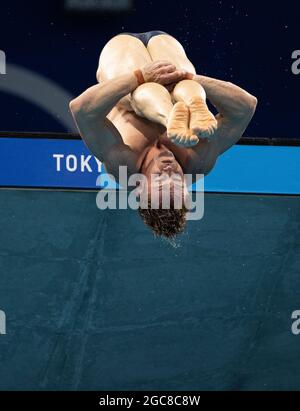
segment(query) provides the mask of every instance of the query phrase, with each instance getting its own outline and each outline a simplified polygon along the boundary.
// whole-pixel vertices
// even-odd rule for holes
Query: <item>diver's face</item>
[[[161,175],[163,174],[171,176],[172,174],[177,173],[183,176],[183,172],[180,165],[179,164],[171,151],[167,150],[161,152],[157,155],[155,155],[147,169],[147,171],[146,175],[148,176],[151,174],[156,174]]]
[[[162,193],[165,189],[170,192],[171,198],[181,197],[183,202],[187,194],[186,186],[182,169],[171,151],[166,150],[160,153],[153,158],[147,169],[145,173],[148,181],[148,195],[151,196],[151,192],[157,192]],[[159,202],[161,202],[161,193],[159,198]]]

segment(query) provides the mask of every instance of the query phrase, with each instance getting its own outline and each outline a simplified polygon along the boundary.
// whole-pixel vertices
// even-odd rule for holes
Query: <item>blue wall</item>
[[[299,15],[295,1],[285,2],[285,6],[255,1],[250,2],[220,1],[206,0],[204,6],[201,2],[187,1],[155,0],[135,1],[134,9],[128,14],[73,17],[63,11],[61,1],[42,2],[29,0],[25,2],[12,0],[0,2],[0,48],[6,52],[9,73],[9,65],[13,64],[40,74],[53,81],[72,95],[76,95],[95,82],[95,74],[99,52],[106,42],[114,35],[122,31],[131,31],[135,32],[159,29],[169,32],[181,41],[188,55],[200,73],[235,82],[257,96],[259,100],[257,113],[246,134],[252,136],[299,137],[297,122],[300,105],[300,77],[291,73],[292,51],[300,48],[298,25]],[[1,89],[1,82],[5,82],[5,76],[0,75],[0,84],[1,130],[65,131],[69,128],[36,104]]]

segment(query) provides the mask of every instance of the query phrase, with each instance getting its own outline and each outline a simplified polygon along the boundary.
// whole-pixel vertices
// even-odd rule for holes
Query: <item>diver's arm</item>
[[[117,103],[120,99],[137,88],[138,82],[134,73],[123,75],[108,81],[104,81],[89,88],[76,98],[70,102],[70,109],[75,118],[77,117],[90,116],[97,116],[97,118],[104,118]]]
[[[138,76],[133,72],[128,74],[122,75],[113,79],[101,82],[98,84],[89,88],[78,97],[70,102],[70,108],[75,118],[81,116],[95,116],[104,118],[118,102],[121,98],[134,91],[139,85]],[[187,77],[187,74],[184,70],[178,70],[174,65],[166,61],[159,61],[161,60],[148,63],[139,70],[141,78],[145,82],[155,82],[165,86],[175,83]]]
[[[132,91],[139,85],[136,77],[133,72],[132,74],[123,75],[112,80],[102,82],[89,88],[76,98],[70,102],[69,106],[78,129],[82,138],[88,147],[97,158],[102,161],[107,160],[111,157],[112,150],[116,148],[119,152],[123,152],[129,149],[125,145],[119,132],[106,116],[117,103],[120,99]]]
[[[256,109],[257,99],[246,91],[230,82],[223,81],[199,75],[195,75],[193,79],[202,85],[206,93],[208,100],[215,106],[219,113],[216,117],[218,121],[218,128],[213,138],[214,138],[218,146],[219,154],[225,151],[238,141],[240,139],[252,118]]]
[[[208,99],[216,108],[223,117],[229,117],[233,118],[242,117],[246,115],[253,115],[257,103],[257,99],[246,91],[231,82],[224,81],[200,75],[195,75],[193,79],[201,84],[205,91]]]
[[[157,61],[145,64],[140,70],[140,74],[135,72],[119,76],[113,79],[104,81],[89,88],[79,96],[70,102],[69,106],[77,126],[82,138],[94,155],[102,161],[109,161],[113,156],[113,152],[121,154],[122,159],[126,155],[132,155],[130,148],[124,144],[122,137],[112,122],[106,117],[119,100],[136,89],[141,82],[156,82],[165,86],[181,80],[187,76],[187,73],[177,69],[174,65],[166,61]]]

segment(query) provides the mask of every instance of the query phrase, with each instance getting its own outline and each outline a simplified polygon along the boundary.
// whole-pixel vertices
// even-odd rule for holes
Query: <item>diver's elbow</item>
[[[250,96],[249,107],[251,112],[254,113],[256,109],[258,103],[258,99],[255,96],[251,95]]]
[[[252,117],[254,114],[255,113],[258,101],[256,97],[250,94],[249,94],[245,100],[243,106],[242,113],[243,117],[247,116],[248,117]]]
[[[94,114],[94,110],[91,109],[91,106],[88,101],[80,96],[72,100],[69,104],[69,108],[71,112],[75,119],[86,118],[90,117]]]
[[[77,115],[79,113],[83,111],[83,105],[79,98],[75,98],[69,102],[69,108],[73,115]]]

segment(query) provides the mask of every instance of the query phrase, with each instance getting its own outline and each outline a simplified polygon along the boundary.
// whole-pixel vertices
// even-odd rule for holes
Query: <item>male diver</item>
[[[98,84],[89,88],[79,96],[70,102],[70,108],[82,138],[95,156],[104,163],[107,172],[118,178],[119,166],[127,166],[129,174],[140,173],[146,177],[148,182],[147,193],[160,189],[166,178],[168,178],[171,198],[179,175],[184,183],[184,174],[208,174],[214,166],[219,155],[230,148],[240,139],[248,125],[256,109],[257,98],[230,82],[218,80],[197,74],[193,65],[189,60],[181,44],[172,36],[161,31],[153,31],[144,33],[122,33],[112,38],[105,46],[100,55],[97,73]],[[157,207],[139,208],[140,215],[146,224],[151,227],[155,234],[172,237],[181,232],[185,224],[186,207],[176,208],[171,205],[168,209]],[[206,104],[206,97],[219,113],[215,116],[211,113]]]

